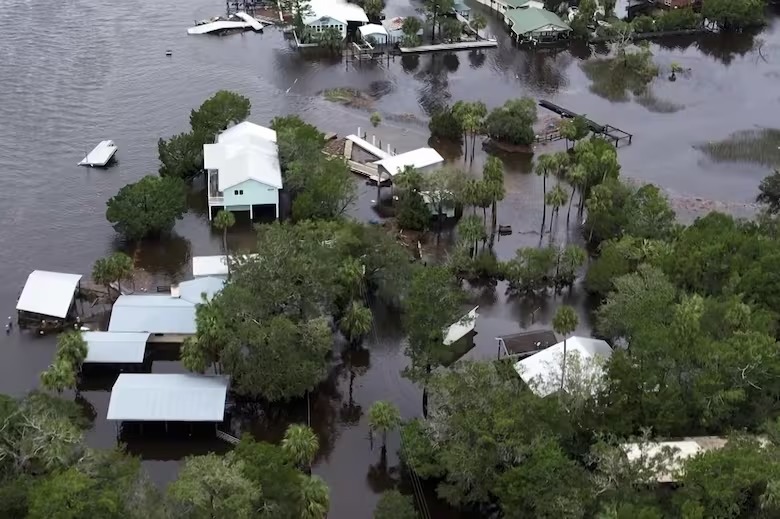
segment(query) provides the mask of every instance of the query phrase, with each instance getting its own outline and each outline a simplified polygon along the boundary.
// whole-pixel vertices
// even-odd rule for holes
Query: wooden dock
[[[489,39],[487,40],[473,41],[444,44],[439,44],[425,45],[414,47],[399,47],[399,51],[403,54],[420,53],[443,51],[456,51],[480,48],[493,48],[498,46],[498,43],[496,39]]]
[[[626,142],[630,145],[632,142],[633,135],[620,129],[610,125],[602,125],[584,117],[589,128],[593,133],[600,134],[613,141],[617,148],[621,142]],[[581,115],[546,100],[540,100],[538,104],[542,107],[560,115],[562,118],[572,119]]]

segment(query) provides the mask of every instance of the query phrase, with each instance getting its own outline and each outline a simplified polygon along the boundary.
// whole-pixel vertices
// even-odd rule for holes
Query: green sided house
[[[232,211],[248,211],[251,220],[258,208],[273,206],[275,217],[279,218],[279,193],[283,187],[275,130],[245,121],[227,129],[218,136],[216,143],[204,145],[204,166],[208,174],[208,198],[209,220],[221,209]]]
[[[568,38],[571,28],[553,12],[533,7],[508,9],[504,14],[505,21],[510,28],[514,39],[519,42],[539,43],[544,42],[553,42]]]

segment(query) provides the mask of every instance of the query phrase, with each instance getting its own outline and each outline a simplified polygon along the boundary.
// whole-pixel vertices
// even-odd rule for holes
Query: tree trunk
[[[546,220],[546,175],[543,175],[543,213],[542,228],[544,228],[544,224]]]
[[[482,207],[483,211],[483,228],[486,224],[486,206],[484,206]]]
[[[552,235],[553,223],[555,219],[555,215],[556,209],[554,206],[551,211],[551,219],[549,228],[550,238],[552,241]]]
[[[567,212],[567,229],[569,224],[570,218],[570,213],[571,207],[575,192],[575,190],[573,187],[569,202]]]
[[[564,389],[565,377],[566,364],[567,344],[567,340],[565,336],[564,341],[563,356],[562,363],[561,386],[561,391],[565,390]]]
[[[432,29],[431,44],[435,43],[436,28],[437,16],[437,10],[433,10],[432,13],[432,21],[433,19]]]

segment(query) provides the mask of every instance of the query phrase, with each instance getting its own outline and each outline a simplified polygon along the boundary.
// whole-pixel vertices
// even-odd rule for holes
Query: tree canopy
[[[185,186],[182,180],[172,177],[158,177],[149,175],[134,183],[129,184],[121,188],[118,193],[107,202],[106,218],[113,226],[115,230],[130,240],[137,240],[171,231],[175,224],[176,220],[181,219],[186,209]]]

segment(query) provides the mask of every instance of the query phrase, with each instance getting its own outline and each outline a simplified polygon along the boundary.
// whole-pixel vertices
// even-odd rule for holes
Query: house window
[[[234,190],[234,195],[238,195],[238,190]]]
[[[243,190],[239,190],[238,194],[241,195],[243,195]]]

